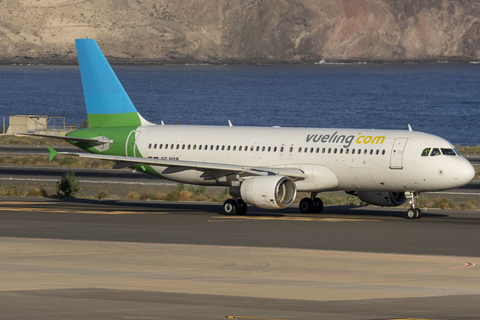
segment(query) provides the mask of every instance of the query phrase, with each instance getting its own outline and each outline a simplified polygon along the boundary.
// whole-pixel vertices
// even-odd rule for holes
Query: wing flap
[[[44,137],[57,139],[67,141],[74,141],[91,143],[98,144],[105,144],[111,142],[107,139],[95,139],[75,137],[65,136],[52,135],[46,134],[26,133],[16,133],[16,135],[23,135],[40,137]]]

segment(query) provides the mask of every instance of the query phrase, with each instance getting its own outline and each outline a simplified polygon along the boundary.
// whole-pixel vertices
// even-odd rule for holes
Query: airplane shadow
[[[64,203],[69,203],[76,204],[88,210],[130,210],[148,214],[149,213],[155,214],[164,211],[171,213],[204,213],[224,215],[221,203],[191,202],[146,201],[136,200],[115,200],[109,199],[105,200],[76,198],[49,198]],[[380,218],[384,217],[399,218],[406,218],[406,212],[407,208],[402,208],[405,210],[392,209],[381,207],[368,206],[364,207],[339,205],[337,206],[326,206],[321,214],[302,214],[299,210],[297,205],[291,207],[277,211],[273,210],[267,210],[249,206],[246,216],[261,217],[284,217],[292,215],[306,217],[353,218]],[[422,210],[423,218],[434,217],[449,217],[449,213],[427,212]]]

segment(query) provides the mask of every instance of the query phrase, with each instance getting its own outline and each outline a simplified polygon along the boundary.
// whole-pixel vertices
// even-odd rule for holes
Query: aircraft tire
[[[299,208],[302,213],[313,213],[315,210],[315,204],[313,200],[309,198],[304,198],[300,201]]]
[[[238,211],[238,205],[236,201],[232,199],[227,199],[223,204],[223,210],[225,215],[236,215]]]
[[[237,200],[238,208],[237,215],[245,215],[248,209],[248,208],[247,204],[241,199],[239,199]]]
[[[320,198],[316,197],[315,199],[314,197],[315,213],[321,213],[323,210],[324,206],[323,202]]]
[[[422,215],[422,213],[421,209],[416,208],[415,211],[416,211],[416,215],[415,219],[421,219]]]
[[[417,213],[415,209],[411,208],[407,210],[407,215],[405,216],[409,219],[416,219],[417,215]]]

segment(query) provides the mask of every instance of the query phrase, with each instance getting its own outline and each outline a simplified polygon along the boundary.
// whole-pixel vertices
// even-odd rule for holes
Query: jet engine
[[[357,195],[360,200],[367,203],[376,205],[381,206],[398,206],[404,204],[407,200],[404,192],[357,192],[356,196]]]
[[[234,187],[230,188],[230,195],[241,198],[246,203],[258,207],[266,209],[282,209],[291,205],[295,199],[297,190],[295,183],[291,178],[284,176],[273,175],[271,176],[261,176],[251,177],[243,181],[240,187]]]

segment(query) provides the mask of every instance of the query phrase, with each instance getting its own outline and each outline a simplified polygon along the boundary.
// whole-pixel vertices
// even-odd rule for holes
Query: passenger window
[[[199,145],[199,150],[202,150],[202,145]]]
[[[248,146],[245,146],[245,151],[248,151]]]
[[[271,147],[269,146],[268,148],[268,152],[270,152],[271,151]]]
[[[425,148],[422,152],[421,156],[424,157],[428,156],[430,152],[431,148]]]
[[[298,149],[299,154],[300,152],[301,154],[302,149],[300,146]]]
[[[329,155],[331,152],[331,148],[329,148],[328,151]]]
[[[343,148],[340,149],[340,154],[344,153],[343,152]]]
[[[236,149],[236,146],[233,146],[233,151],[237,150]]]
[[[154,144],[154,149],[158,148],[157,147],[157,144]]]
[[[293,147],[290,147],[290,153],[293,152]],[[301,151],[301,150],[300,149],[300,151]]]
[[[306,147],[305,146],[304,152],[307,153],[308,152],[308,148]]]
[[[441,148],[441,151],[443,155],[452,156],[456,156],[456,154],[454,150],[453,149]]]
[[[182,147],[182,149],[185,149],[185,144],[183,144]]]
[[[257,153],[258,152],[260,147],[258,145],[256,148]]]
[[[437,148],[433,148],[435,149],[432,149],[430,156],[436,156],[441,155],[440,150]]]
[[[165,147],[165,149],[168,149],[168,144],[166,144]]]
[[[225,146],[223,145],[221,150],[224,151],[225,150]]]
[[[379,155],[379,150],[376,150],[376,155]]]
[[[280,152],[283,152],[284,151],[284,147],[283,146],[280,148]]]
[[[262,152],[266,151],[265,150],[265,146],[262,147]]]
[[[366,148],[364,151],[364,154],[367,154],[368,150]]]
[[[254,151],[254,146],[251,146],[250,151]]]
[[[274,147],[273,152],[276,152],[277,151],[277,147]]]
[[[337,148],[334,149],[334,154],[338,153],[337,152]]]
[[[385,150],[382,150],[382,155],[385,155]]]
[[[227,146],[227,151],[229,151],[231,147],[229,146],[231,145]]]
[[[216,147],[216,151],[218,151],[220,147],[218,144]]]
[[[316,151],[316,153],[319,153],[320,149],[321,148],[317,148]]]
[[[159,149],[162,149],[163,145],[164,144],[160,144],[159,147]]]
[[[208,150],[208,145],[205,145],[204,150]]]
[[[181,145],[177,144],[176,149],[179,149],[180,146]]]
[[[346,149],[346,152],[344,153],[349,154],[349,149]]]
[[[370,155],[374,154],[373,153],[373,149],[370,150]]]
[[[325,150],[327,149],[323,148],[322,149],[322,153],[325,153]]]
[[[210,150],[213,150],[214,149],[214,145],[211,145],[210,148]]]
[[[242,151],[242,146],[239,146],[239,151]]]
[[[193,148],[193,150],[196,150],[196,145],[194,145]]]
[[[150,149],[152,145],[151,142],[148,147]]]
[[[171,144],[171,147],[169,148],[174,149],[174,144]]]
[[[355,149],[352,149],[352,154],[355,154]]]
[[[188,145],[187,149],[190,150],[191,146],[192,145]]]

